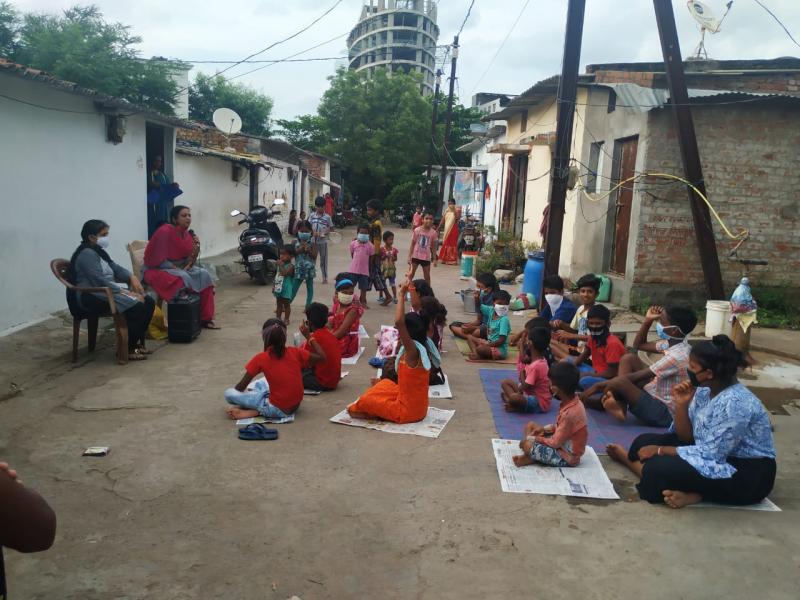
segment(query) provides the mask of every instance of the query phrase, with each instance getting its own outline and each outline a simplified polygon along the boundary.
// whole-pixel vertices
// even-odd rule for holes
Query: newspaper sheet
[[[414,435],[431,438],[438,438],[441,433],[454,414],[455,410],[444,410],[433,407],[429,407],[426,417],[420,422],[405,424],[397,424],[379,420],[368,420],[351,418],[345,409],[330,419],[331,422],[391,433]]]

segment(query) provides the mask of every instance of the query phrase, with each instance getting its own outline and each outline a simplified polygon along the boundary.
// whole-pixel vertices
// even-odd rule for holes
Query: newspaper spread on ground
[[[450,388],[448,376],[445,375],[445,380],[444,384],[432,386],[429,386],[429,399],[452,399],[453,397],[452,392]]]
[[[758,503],[749,505],[727,505],[708,502],[703,502],[696,504],[690,505],[690,508],[718,508],[731,509],[746,510],[770,512],[781,512],[783,511],[768,498],[767,498]]]
[[[521,454],[518,441],[503,439],[493,439],[492,443],[502,490],[506,492],[573,496],[606,499],[619,499],[594,450],[588,445],[578,467],[561,468],[535,465],[520,467],[514,465],[512,457]]]
[[[365,347],[360,347],[359,352],[355,355],[351,357],[341,359],[342,365],[355,365],[358,361],[365,351]]]
[[[414,435],[431,438],[438,438],[441,433],[454,414],[455,410],[444,410],[433,407],[429,407],[427,415],[422,421],[406,424],[398,424],[380,420],[368,420],[351,418],[345,409],[330,419],[331,422],[391,433]]]

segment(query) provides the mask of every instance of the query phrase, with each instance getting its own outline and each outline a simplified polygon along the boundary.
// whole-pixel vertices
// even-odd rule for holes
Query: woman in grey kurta
[[[117,310],[125,316],[128,328],[129,360],[144,360],[149,353],[145,347],[145,335],[155,307],[154,300],[145,294],[140,282],[133,274],[113,261],[107,253],[109,226],[104,221],[92,219],[84,224],[81,233],[82,241],[71,258],[71,278],[73,283],[79,287],[107,287],[112,290]],[[79,308],[88,313],[104,313],[110,311],[106,294],[99,293],[78,293],[76,301]],[[127,288],[119,284],[127,284]]]

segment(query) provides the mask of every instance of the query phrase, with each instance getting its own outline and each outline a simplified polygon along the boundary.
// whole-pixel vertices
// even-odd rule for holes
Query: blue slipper
[[[385,361],[385,359],[378,357],[374,357],[369,360],[368,364],[373,367],[376,368],[383,368]]]
[[[257,423],[253,423],[239,430],[239,439],[248,441],[267,440],[274,440],[278,438],[278,431],[275,429],[268,428],[263,424]]]

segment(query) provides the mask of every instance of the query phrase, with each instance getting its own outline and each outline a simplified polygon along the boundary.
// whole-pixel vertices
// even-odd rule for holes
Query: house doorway
[[[527,180],[528,162],[529,158],[527,154],[511,156],[509,162],[509,169],[503,215],[503,229],[510,231],[515,239],[521,239],[523,233],[525,206],[525,197]]]
[[[624,275],[626,270],[633,198],[634,182],[631,181],[617,189],[612,198],[614,205],[613,233],[610,257],[610,271]],[[612,185],[616,185],[620,182],[624,181],[635,175],[635,169],[638,145],[638,137],[616,140],[614,150],[614,165]]]
[[[164,220],[164,213],[172,209],[173,202],[169,201],[167,206],[163,206],[160,196],[154,188],[154,175],[153,170],[156,157],[161,157],[161,170],[166,172],[165,157],[165,128],[152,123],[146,123],[146,204],[148,232],[148,238],[153,234],[155,230]]]

